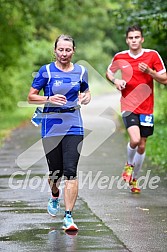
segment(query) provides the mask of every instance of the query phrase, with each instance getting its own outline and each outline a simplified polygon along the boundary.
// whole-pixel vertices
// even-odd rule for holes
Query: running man
[[[129,136],[129,141],[127,145],[127,161],[122,174],[124,180],[129,183],[132,192],[137,193],[141,192],[137,182],[138,175],[144,161],[145,157],[146,142],[148,137],[152,135],[154,130],[153,109],[154,105],[153,80],[154,80],[167,85],[167,78],[165,66],[160,56],[157,51],[149,49],[143,49],[142,45],[144,41],[143,33],[141,27],[135,25],[128,28],[126,32],[126,42],[130,50],[128,50],[117,53],[112,60],[107,70],[106,75],[107,79],[111,81],[122,94],[121,99],[121,109],[123,121]],[[121,79],[117,79],[114,75],[119,69],[121,72]]]

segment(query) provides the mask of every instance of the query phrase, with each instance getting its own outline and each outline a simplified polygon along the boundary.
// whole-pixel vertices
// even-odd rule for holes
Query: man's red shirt
[[[126,81],[126,88],[122,90],[121,105],[121,111],[129,111],[133,112],[137,114],[153,114],[154,101],[153,78],[149,74],[141,72],[138,67],[139,63],[143,62],[147,64],[147,65],[158,73],[161,74],[165,73],[166,71],[164,64],[160,56],[157,51],[148,49],[142,49],[141,53],[137,55],[130,54],[130,50],[123,51],[116,54],[113,59],[108,69],[113,74],[120,70],[121,72],[121,77],[117,77]]]

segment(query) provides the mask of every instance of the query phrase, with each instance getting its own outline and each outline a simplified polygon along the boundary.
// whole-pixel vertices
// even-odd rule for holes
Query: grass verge
[[[155,167],[155,171],[162,172],[162,173],[167,172],[167,165],[166,148],[167,130],[167,129],[166,125],[162,124],[155,123],[154,135],[148,138],[147,147],[146,152],[147,150],[147,155],[149,158],[151,162]]]
[[[20,125],[29,121],[34,111],[34,108],[27,108],[25,109],[21,108],[17,108],[17,109],[11,112],[7,111],[3,112],[0,113],[0,148],[3,144],[5,139],[9,137],[13,129],[17,128],[18,126],[22,126]]]

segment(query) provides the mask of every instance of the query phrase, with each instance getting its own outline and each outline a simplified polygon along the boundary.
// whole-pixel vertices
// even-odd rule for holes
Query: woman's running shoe
[[[70,214],[66,214],[66,216],[64,218],[62,230],[63,229],[66,231],[73,231],[78,230],[78,228],[76,224],[75,224],[71,215]]]
[[[59,196],[57,198],[51,197],[48,202],[48,206],[47,208],[48,212],[51,216],[55,217],[60,210],[60,202],[61,192],[62,194],[61,189],[59,189]]]

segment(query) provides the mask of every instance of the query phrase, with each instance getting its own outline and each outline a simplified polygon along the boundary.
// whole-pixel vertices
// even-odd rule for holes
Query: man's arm
[[[157,72],[152,69],[146,64],[142,62],[143,63],[139,63],[139,70],[146,73],[150,75],[153,79],[162,84],[167,84],[167,74],[166,72],[162,74],[157,73]]]
[[[152,78],[158,82],[162,84],[167,84],[167,73],[159,74],[151,69],[150,68],[148,74],[151,75]]]

